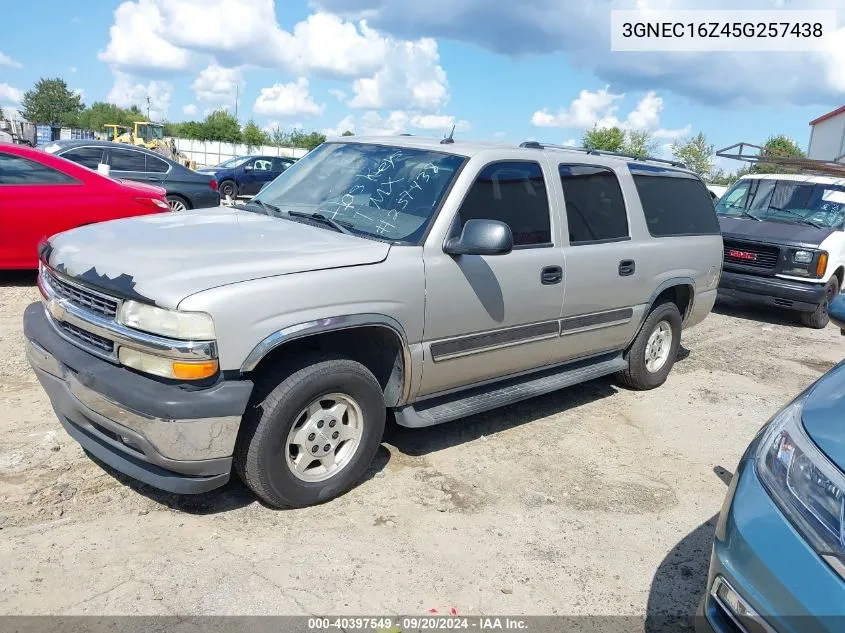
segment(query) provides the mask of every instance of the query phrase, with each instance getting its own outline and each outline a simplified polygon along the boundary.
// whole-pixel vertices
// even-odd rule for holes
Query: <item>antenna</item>
[[[453,126],[448,136],[440,141],[441,144],[452,144],[454,143],[453,134],[454,136],[455,127],[456,127],[453,123]]]

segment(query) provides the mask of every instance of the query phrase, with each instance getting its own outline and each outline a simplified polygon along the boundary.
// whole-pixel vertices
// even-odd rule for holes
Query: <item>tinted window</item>
[[[78,182],[73,178],[56,170],[31,160],[16,156],[0,153],[0,185],[30,185],[53,184],[69,184]]]
[[[559,170],[565,201],[570,244],[580,244],[628,238],[628,225],[626,209],[617,177],[609,168],[587,165],[560,165]]]
[[[273,161],[273,168],[272,166],[273,171],[281,172],[288,168],[291,163],[286,160],[278,158],[274,158]]]
[[[653,236],[659,237],[685,235],[719,234],[720,230],[712,200],[705,186],[701,181],[677,172],[660,175],[645,175],[632,168],[633,177],[643,209],[649,232]]]
[[[549,207],[544,179],[539,164],[531,162],[500,162],[489,165],[483,169],[472,186],[459,211],[461,227],[470,219],[485,219],[502,221],[509,225],[513,234],[514,245],[534,245],[551,243]]]
[[[158,158],[152,156],[146,155],[146,171],[154,173],[164,173],[168,171],[169,167],[168,163]]]
[[[110,165],[112,170],[117,171],[127,171],[144,172],[146,168],[146,154],[137,151],[118,149],[110,149]]]
[[[62,157],[97,171],[98,165],[102,162],[103,154],[103,149],[99,147],[77,147],[61,154]]]

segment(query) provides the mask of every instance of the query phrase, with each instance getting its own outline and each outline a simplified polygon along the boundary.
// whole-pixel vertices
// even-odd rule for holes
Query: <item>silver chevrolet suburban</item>
[[[389,410],[403,427],[424,427],[457,419],[612,373],[631,389],[651,389],[664,383],[678,352],[682,328],[701,322],[713,307],[720,276],[723,244],[711,198],[701,179],[674,163],[524,142],[520,147],[403,136],[337,139],[314,149],[244,206],[118,220],[79,228],[54,236],[40,245],[39,287],[44,301],[27,307],[24,322],[28,357],[65,430],[91,455],[135,479],[177,493],[202,493],[227,483],[232,469],[267,505],[294,507],[320,503],[346,492],[364,475],[379,445]]]

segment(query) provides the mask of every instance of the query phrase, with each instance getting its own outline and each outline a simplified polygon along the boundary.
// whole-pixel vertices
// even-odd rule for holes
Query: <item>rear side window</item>
[[[112,170],[117,171],[125,171],[144,172],[146,168],[146,155],[141,152],[129,150],[115,149],[110,149],[110,165]]]
[[[550,214],[546,188],[540,164],[532,162],[509,161],[490,164],[483,169],[472,186],[459,211],[461,227],[470,219],[485,219],[502,221],[510,226],[515,246],[531,246],[551,244]]]
[[[99,147],[78,147],[63,153],[59,156],[94,170],[97,170],[98,166],[102,161],[103,157],[103,148]]]
[[[273,164],[272,171],[282,172],[290,166],[291,162],[278,158],[273,158]]]
[[[638,192],[649,232],[654,237],[721,234],[712,199],[704,184],[699,180],[678,172],[657,168],[649,174],[650,166],[636,166],[631,165],[630,169]]]
[[[168,171],[169,167],[168,163],[158,158],[146,155],[146,171],[153,173],[164,173]]]
[[[620,185],[616,175],[608,168],[590,165],[575,165],[561,164],[559,169],[564,195],[570,244],[574,245],[615,241],[628,238],[629,234],[627,215]]]
[[[42,185],[73,184],[78,183],[75,179],[57,170],[39,163],[22,157],[0,153],[0,185]]]

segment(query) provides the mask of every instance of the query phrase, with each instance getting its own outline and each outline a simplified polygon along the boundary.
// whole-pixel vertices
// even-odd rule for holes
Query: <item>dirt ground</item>
[[[320,507],[280,512],[261,506],[238,482],[204,496],[179,498],[137,484],[92,462],[62,430],[24,358],[21,318],[24,307],[39,296],[29,275],[0,276],[0,560],[0,614],[419,614],[454,607],[459,614],[621,614],[652,618],[691,615],[704,588],[714,523],[726,490],[725,480],[753,435],[776,409],[841,358],[845,341],[832,325],[822,332],[802,328],[792,316],[721,306],[699,326],[685,333],[678,362],[664,387],[644,394],[626,391],[604,379],[490,413],[426,430],[390,429],[367,480],[350,494]]]

